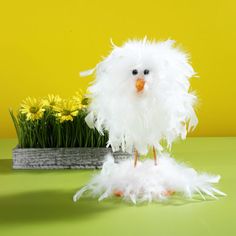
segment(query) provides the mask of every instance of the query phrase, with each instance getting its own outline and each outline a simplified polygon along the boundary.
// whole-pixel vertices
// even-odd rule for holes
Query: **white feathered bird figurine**
[[[196,102],[196,97],[193,93],[189,91],[190,87],[189,80],[195,73],[189,62],[188,55],[175,46],[173,40],[169,40],[162,42],[149,41],[145,40],[130,40],[121,47],[114,46],[111,54],[96,66],[96,78],[93,85],[89,89],[91,93],[92,102],[89,108],[90,112],[86,119],[90,127],[95,127],[101,134],[106,129],[109,134],[109,139],[108,143],[115,152],[121,149],[130,153],[135,152],[135,164],[136,166],[138,154],[147,154],[149,147],[153,147],[155,162],[156,164],[156,150],[161,152],[162,148],[160,144],[161,140],[166,140],[169,147],[175,139],[179,137],[185,139],[187,132],[193,127],[195,127],[198,121],[193,108]]]
[[[190,90],[189,79],[196,74],[190,64],[188,55],[174,45],[174,41],[170,40],[162,42],[149,41],[145,40],[131,40],[120,47],[114,45],[111,53],[93,69],[81,74],[86,75],[96,72],[96,77],[93,85],[89,87],[91,102],[86,122],[92,128],[96,128],[102,135],[105,130],[109,135],[108,145],[115,151],[122,150],[134,154],[134,167],[129,159],[116,164],[112,156],[108,155],[99,174],[94,176],[91,181],[74,195],[74,202],[85,192],[90,191],[93,196],[98,196],[100,201],[114,195],[122,197],[135,203],[145,201],[162,200],[176,192],[190,198],[194,193],[198,193],[205,199],[204,194],[216,198],[215,194],[226,195],[212,186],[219,181],[220,176],[209,175],[204,173],[200,174],[192,168],[177,162],[166,153],[161,152],[163,148],[161,144],[164,139],[170,149],[173,141],[179,137],[185,139],[188,132],[197,125],[198,121],[194,109],[197,98]],[[138,154],[147,154],[150,146],[153,150],[155,166],[148,159],[137,164]],[[157,164],[156,150],[159,154],[159,159]]]

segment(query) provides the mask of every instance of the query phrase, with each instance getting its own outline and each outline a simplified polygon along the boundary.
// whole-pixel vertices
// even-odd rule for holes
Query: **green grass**
[[[87,114],[87,109],[85,108],[80,110],[77,116],[73,118],[73,121],[65,121],[61,123],[53,114],[52,109],[46,109],[44,113],[43,117],[37,120],[27,120],[25,114],[19,113],[15,116],[12,110],[10,110],[10,114],[14,124],[16,131],[18,140],[18,144],[19,148],[48,148],[57,147],[55,148],[64,147],[105,147],[107,143],[108,138],[108,134],[105,132],[103,136],[95,129],[89,128],[85,121],[85,118]]]

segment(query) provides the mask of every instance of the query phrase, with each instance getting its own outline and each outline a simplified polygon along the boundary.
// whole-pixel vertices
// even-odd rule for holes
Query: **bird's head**
[[[170,40],[159,42],[145,40],[130,40],[121,46],[113,46],[112,52],[97,65],[95,87],[93,92],[97,93],[95,90],[102,90],[102,93],[113,99],[117,98],[120,105],[122,97],[126,104],[125,98],[128,102],[137,101],[146,101],[146,106],[154,98],[159,101],[166,101],[168,96],[178,93],[178,91],[187,92],[189,88],[189,83],[188,79],[195,73],[188,62],[188,55],[184,53],[178,48],[174,46],[174,41]]]
[[[152,91],[156,89],[156,83],[158,83],[159,73],[160,61],[155,53],[155,48],[156,44],[154,44],[149,41],[136,41],[132,40],[134,41],[129,41],[120,47],[114,46],[112,51],[109,56],[104,59],[99,65],[97,69],[97,77],[100,82],[104,81],[104,87],[107,87],[113,94],[117,92],[123,95],[128,94],[136,96],[142,97],[142,95],[148,96]]]

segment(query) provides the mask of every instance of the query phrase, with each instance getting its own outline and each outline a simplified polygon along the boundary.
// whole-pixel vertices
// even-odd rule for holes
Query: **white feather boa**
[[[174,41],[168,40],[163,42],[147,41],[146,39],[139,41],[129,41],[120,47],[115,46],[109,56],[99,63],[94,70],[88,71],[91,73],[96,72],[96,77],[93,85],[89,87],[91,99],[91,103],[89,107],[90,112],[86,119],[87,124],[91,127],[96,127],[101,134],[106,129],[109,134],[108,147],[110,144],[114,152],[120,149],[124,151],[132,153],[135,147],[140,154],[147,154],[148,150],[148,146],[153,146],[158,150],[162,150],[161,140],[166,140],[169,147],[178,136],[185,140],[188,131],[196,126],[198,121],[194,111],[194,106],[196,102],[196,96],[189,91],[190,85],[189,80],[195,73],[189,62],[188,55],[174,46]],[[140,75],[144,76],[146,81],[143,93],[137,93],[135,89],[135,82],[137,77],[132,75],[132,69],[137,69]],[[147,75],[142,74],[146,68],[151,72]]]
[[[87,191],[94,197],[98,197],[99,201],[114,196],[116,192],[120,193],[124,200],[130,201],[135,204],[138,202],[144,202],[161,201],[170,197],[168,193],[179,193],[188,198],[190,198],[195,194],[199,194],[204,200],[206,195],[215,198],[219,195],[226,195],[212,186],[220,181],[220,176],[211,175],[204,173],[199,174],[194,169],[189,167],[184,164],[177,162],[167,154],[163,154],[159,159],[158,165],[154,165],[153,160],[147,160],[138,162],[137,166],[134,169],[133,160],[125,160],[119,163],[115,163],[112,156],[108,155],[103,165],[101,172],[92,178],[92,179],[88,184],[75,194],[73,200],[76,201]]]
[[[85,72],[82,76],[96,72],[96,77],[93,85],[89,87],[91,102],[86,122],[92,128],[96,128],[102,135],[105,129],[109,134],[108,146],[111,145],[113,151],[121,150],[132,153],[134,148],[141,154],[147,154],[148,148],[152,146],[162,153],[162,140],[166,140],[169,149],[174,140],[179,137],[185,139],[188,131],[196,126],[198,122],[194,109],[197,98],[190,90],[189,80],[195,73],[189,62],[188,55],[178,48],[174,47],[174,41],[170,40],[162,42],[149,41],[145,39],[129,41],[120,47],[115,46],[110,54],[92,70]],[[151,160],[140,161],[135,169],[132,160],[123,161],[117,164],[111,156],[105,161],[102,170],[83,188],[75,194],[74,200],[79,199],[84,192],[89,191],[92,196],[99,197],[99,201],[117,194],[133,202],[153,201],[166,199],[172,192],[180,193],[187,197],[191,197],[196,193],[200,194],[204,199],[206,195],[216,198],[216,194],[226,195],[212,186],[219,181],[220,177],[206,174],[199,174],[195,170],[177,162],[167,154],[159,154],[159,163],[156,167]],[[135,85],[139,75],[145,80],[145,87],[141,93],[137,93]],[[138,73],[131,74],[134,69]],[[146,75],[145,70],[151,72]]]

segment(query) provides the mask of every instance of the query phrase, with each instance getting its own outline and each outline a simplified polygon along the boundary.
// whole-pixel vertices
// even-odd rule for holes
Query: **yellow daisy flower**
[[[65,121],[73,121],[73,117],[77,116],[78,114],[78,110],[79,108],[77,102],[76,102],[73,100],[62,100],[59,104],[54,107],[54,111],[56,111],[56,117],[58,117],[61,123]]]
[[[20,108],[20,112],[23,114],[27,114],[26,115],[27,120],[32,120],[32,121],[40,119],[43,115],[45,110],[43,107],[43,102],[40,100],[35,99],[37,98],[33,98],[27,97],[22,103]]]
[[[45,107],[49,107],[54,108],[57,104],[61,102],[61,100],[62,100],[60,96],[51,94],[49,94],[44,100],[43,98],[43,103]]]
[[[72,97],[72,98],[77,104],[80,110],[81,109],[87,107],[88,103],[88,98],[86,98],[83,94],[82,90],[78,91],[80,92],[76,92],[75,96]]]

